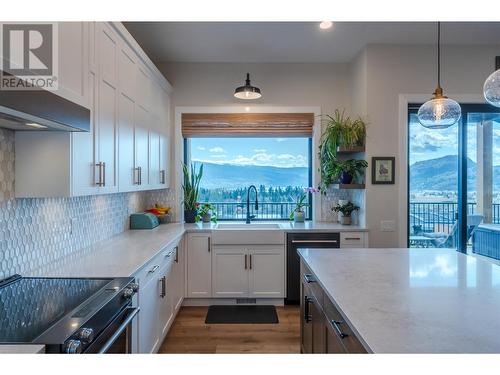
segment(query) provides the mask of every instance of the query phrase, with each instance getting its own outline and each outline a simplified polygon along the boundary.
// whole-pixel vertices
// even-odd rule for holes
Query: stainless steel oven
[[[104,354],[128,354],[132,353],[132,324],[139,311],[139,307],[131,307],[130,305],[125,308],[122,311],[104,330],[83,353],[89,354],[93,353]]]

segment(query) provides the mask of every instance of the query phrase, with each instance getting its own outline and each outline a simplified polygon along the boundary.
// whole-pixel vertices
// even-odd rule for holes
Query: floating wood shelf
[[[351,146],[353,147],[339,146],[337,148],[337,153],[341,153],[339,154],[346,153],[358,153],[365,152],[365,145],[361,145],[363,146]]]
[[[365,189],[365,184],[343,184],[339,183],[341,184],[334,184],[331,186],[335,189]]]

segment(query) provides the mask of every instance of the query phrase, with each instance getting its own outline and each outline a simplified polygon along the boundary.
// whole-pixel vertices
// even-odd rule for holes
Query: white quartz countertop
[[[200,223],[194,224],[173,223],[161,225],[151,230],[129,230],[57,260],[49,265],[37,269],[23,276],[68,277],[120,277],[131,276],[162,250],[180,240],[185,232],[209,232],[217,230],[217,224],[204,224]],[[312,222],[297,224],[287,222],[280,224],[280,228],[271,230],[281,230],[285,232],[319,231],[323,232],[354,231],[363,231],[367,229],[356,226],[343,226],[334,223]]]
[[[32,344],[22,345],[0,344],[0,354],[38,354],[45,353],[45,346],[43,345],[30,345]]]
[[[370,350],[375,353],[500,353],[500,266],[472,256],[468,256],[450,249],[335,249],[331,251],[316,249],[299,250],[301,258],[306,262],[325,291]]]

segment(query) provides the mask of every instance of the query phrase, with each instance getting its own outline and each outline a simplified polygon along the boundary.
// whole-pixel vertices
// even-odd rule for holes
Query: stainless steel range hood
[[[18,131],[31,131],[35,130],[44,131],[90,131],[90,110],[84,107],[74,103],[46,90],[28,91],[16,91],[0,90],[0,127],[12,129]]]

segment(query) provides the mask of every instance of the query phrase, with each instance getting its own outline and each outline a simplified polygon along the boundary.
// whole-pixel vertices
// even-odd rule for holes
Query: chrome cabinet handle
[[[346,237],[345,240],[361,240],[361,238],[357,237],[358,238],[354,237]]]
[[[96,168],[97,166],[98,168],[99,175],[98,180],[95,184],[97,186],[104,186],[103,177],[103,162],[99,162],[95,164]]]
[[[177,264],[178,262],[178,246],[176,246],[174,250],[175,250],[175,258],[174,260]]]
[[[305,282],[309,284],[310,283],[316,282],[316,281],[313,276],[314,275],[308,274],[304,274],[304,278]]]
[[[133,185],[134,183],[134,185],[138,185],[140,184],[139,177],[139,170],[140,168],[138,167],[134,167],[136,168],[133,168],[134,177],[133,177],[134,179]]]
[[[154,273],[161,267],[158,265],[156,265],[152,267],[148,272],[149,273]]]
[[[252,254],[250,254],[249,257],[249,269],[252,269]]]
[[[166,296],[166,276],[164,276],[158,280],[161,282],[161,290],[160,297],[163,298]]]
[[[340,326],[343,322],[343,321],[330,320],[333,327],[341,339],[345,339],[344,338],[349,336],[349,335],[343,332]]]
[[[211,250],[211,237],[208,237],[208,252],[212,251]]]
[[[165,184],[166,183],[165,170],[161,170],[160,173],[161,180],[161,184]]]
[[[138,177],[139,185],[142,185],[142,167],[138,167],[138,173],[139,171]]]
[[[247,267],[247,254],[245,254],[244,257],[244,268],[246,271]]]
[[[103,171],[102,176],[102,186],[106,186],[106,166],[105,162],[102,162],[102,167]]]
[[[335,244],[339,242],[336,240],[292,240],[292,243],[326,243],[330,243]]]
[[[307,296],[304,296],[304,320],[307,324],[308,323],[312,321],[312,317],[309,312],[309,303],[311,303],[313,299]]]

